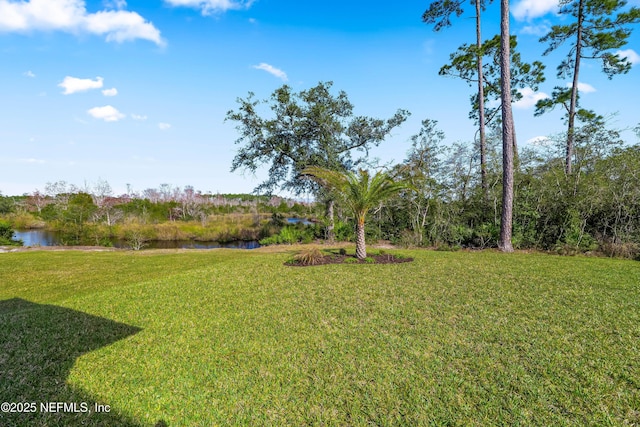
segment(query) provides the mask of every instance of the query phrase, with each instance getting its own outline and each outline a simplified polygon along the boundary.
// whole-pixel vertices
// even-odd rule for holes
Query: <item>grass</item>
[[[135,232],[140,233],[150,240],[172,241],[177,240],[216,241],[223,242],[237,240],[258,240],[265,231],[269,231],[269,214],[236,213],[224,214],[211,215],[203,221],[192,220],[188,221],[169,221],[158,223],[141,223],[138,218],[134,217],[114,226],[108,226],[103,224],[85,223],[87,234],[86,238],[91,243],[100,245],[100,239],[107,239],[113,237],[125,240],[129,233]],[[30,214],[13,214],[4,216],[0,215],[0,220],[5,219],[16,229],[46,228],[47,224]],[[54,229],[64,230],[64,224],[54,222],[48,225]]]
[[[640,424],[640,263],[625,260],[484,252],[390,251],[416,259],[412,263],[380,265],[329,265],[297,270],[282,265],[292,254],[268,248],[253,251],[75,252],[0,253],[0,401],[59,401],[109,404],[111,413],[0,414],[0,425],[100,425],[153,426],[161,421],[170,426],[255,425],[442,425],[611,426]]]

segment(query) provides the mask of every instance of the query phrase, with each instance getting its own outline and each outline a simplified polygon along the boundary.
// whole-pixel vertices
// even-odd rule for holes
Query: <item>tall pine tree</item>
[[[592,117],[592,112],[579,109],[578,88],[581,59],[597,59],[601,61],[603,72],[610,78],[617,74],[627,73],[632,65],[629,61],[616,55],[611,51],[626,45],[631,32],[629,25],[640,22],[640,9],[632,7],[626,11],[622,11],[627,4],[627,0],[560,0],[560,16],[572,17],[572,22],[561,25],[554,25],[548,34],[541,38],[541,42],[550,43],[545,55],[555,50],[565,43],[569,43],[569,52],[557,69],[557,78],[571,78],[572,82],[568,88],[556,87],[551,98],[539,101],[536,107],[536,115],[542,114],[558,105],[563,105],[567,111],[567,126],[565,168],[567,174],[571,174],[574,153],[575,121],[579,116]]]
[[[485,122],[484,91],[482,53],[481,18],[481,12],[485,10],[486,4],[492,2],[483,0],[469,0],[475,6],[476,34],[476,67],[478,87],[478,114],[481,184],[485,198],[488,198],[488,190],[486,160],[486,143]],[[422,18],[425,23],[434,25],[434,31],[439,31],[443,28],[451,26],[451,14],[458,16],[462,15],[463,11],[462,7],[466,0],[438,0],[431,3],[429,7],[423,14]]]

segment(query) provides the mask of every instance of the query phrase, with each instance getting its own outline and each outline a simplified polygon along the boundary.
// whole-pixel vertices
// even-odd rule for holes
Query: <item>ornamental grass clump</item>
[[[294,256],[294,262],[301,265],[315,265],[322,261],[322,259],[325,257],[319,249],[314,247],[314,248],[305,249]]]

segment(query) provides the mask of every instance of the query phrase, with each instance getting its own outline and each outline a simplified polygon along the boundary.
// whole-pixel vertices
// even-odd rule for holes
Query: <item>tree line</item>
[[[112,245],[114,241],[130,239],[134,234],[137,241],[160,240],[198,240],[207,241],[254,240],[271,236],[279,231],[286,217],[311,217],[313,208],[312,204],[276,196],[260,196],[248,194],[210,194],[195,190],[192,186],[176,187],[166,184],[136,192],[129,189],[126,194],[115,195],[107,181],[99,180],[95,184],[78,187],[65,181],[47,183],[43,191],[38,190],[22,196],[0,196],[0,232],[5,238],[0,240],[0,244],[10,244],[13,229],[43,228],[60,233],[64,245]]]
[[[486,247],[497,247],[508,253],[515,248],[557,249],[562,252],[599,250],[611,255],[638,256],[640,240],[636,182],[638,145],[624,147],[616,129],[609,129],[604,116],[579,105],[578,80],[582,60],[597,59],[609,78],[629,71],[632,63],[612,52],[628,43],[632,24],[640,22],[640,8],[628,8],[626,1],[566,0],[559,1],[559,14],[565,18],[562,25],[555,25],[539,41],[548,45],[545,55],[566,45],[567,57],[557,66],[557,76],[573,81],[567,88],[557,87],[550,98],[538,101],[535,114],[543,114],[558,106],[566,110],[567,133],[551,138],[545,147],[521,149],[518,145],[511,104],[521,98],[520,88],[536,89],[545,79],[542,62],[525,63],[517,50],[517,38],[510,33],[509,1],[500,0],[500,34],[483,42],[481,34],[481,17],[490,1],[438,0],[431,3],[421,18],[438,32],[452,25],[452,16],[461,16],[467,3],[474,6],[476,23],[475,43],[461,46],[439,72],[443,75],[455,76],[477,86],[477,93],[471,96],[471,116],[479,127],[472,144],[444,144],[444,134],[433,120],[425,119],[421,131],[411,138],[412,147],[403,163],[386,169],[385,174],[410,185],[376,209],[367,229],[371,236],[420,245]],[[348,186],[334,184],[356,180],[354,172],[360,169],[361,183],[369,174],[365,169],[382,168],[366,155],[407,119],[410,112],[400,109],[389,119],[356,116],[345,92],[331,93],[332,82],[320,82],[316,87],[296,93],[285,84],[266,100],[256,100],[254,94],[238,99],[239,109],[227,112],[227,119],[236,123],[239,149],[231,168],[254,171],[268,164],[269,178],[254,190],[258,193],[284,188],[297,194],[311,193],[326,206],[327,238],[333,239],[335,201],[340,199],[343,206],[352,206],[355,195]],[[363,226],[361,218],[356,218],[359,242]],[[497,108],[486,108],[492,98],[500,101]],[[324,182],[317,176],[334,177]]]
[[[361,253],[365,237],[386,239],[405,244],[447,248],[468,247],[497,247],[508,253],[515,248],[533,248],[567,253],[597,250],[607,254],[637,257],[640,252],[640,219],[638,178],[638,145],[624,145],[617,129],[610,128],[604,116],[581,105],[578,90],[579,75],[583,60],[598,60],[607,77],[629,72],[632,63],[613,52],[627,44],[632,25],[640,22],[640,9],[622,0],[559,0],[559,12],[563,24],[555,25],[539,41],[548,45],[545,55],[565,47],[567,54],[557,68],[557,77],[572,80],[568,87],[556,87],[551,96],[536,103],[536,114],[543,114],[557,107],[565,110],[566,133],[551,136],[536,147],[519,148],[511,104],[521,98],[524,87],[535,91],[545,78],[542,62],[525,63],[517,49],[517,37],[510,33],[509,1],[500,1],[500,34],[483,41],[480,21],[490,0],[439,0],[431,2],[421,18],[437,32],[453,25],[452,18],[462,16],[467,5],[473,6],[476,25],[475,42],[462,45],[439,71],[441,75],[458,77],[478,88],[471,98],[470,116],[479,128],[471,143],[449,143],[435,121],[424,119],[420,131],[411,138],[411,148],[401,164],[382,166],[368,156],[369,150],[380,144],[411,115],[401,107],[392,117],[384,119],[356,115],[345,91],[332,92],[332,82],[320,82],[315,87],[297,92],[286,84],[274,91],[268,99],[258,100],[253,93],[237,100],[238,107],[227,112],[226,120],[236,123],[238,149],[230,170],[268,168],[268,179],[253,190],[257,194],[269,196],[280,189],[299,196],[311,194],[325,209],[321,235],[330,240],[347,236],[343,231],[351,219]],[[43,194],[36,192],[27,200],[43,219],[52,211],[67,218],[69,211],[111,223],[131,209],[146,218],[160,208],[163,218],[204,221],[212,211],[212,200],[188,187],[183,190],[164,185],[126,201],[111,197],[109,185],[98,185],[94,192],[72,192],[55,182]],[[394,189],[364,210],[353,209],[357,189],[370,182],[372,176]],[[358,212],[368,212],[372,219],[366,223]],[[276,214],[273,223],[281,222]]]

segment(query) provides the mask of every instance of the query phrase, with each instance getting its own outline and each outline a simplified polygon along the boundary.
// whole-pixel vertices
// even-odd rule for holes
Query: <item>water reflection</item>
[[[290,217],[292,218],[286,218],[287,223],[290,224],[295,224],[300,223],[304,225],[311,225],[314,223],[305,218],[297,218]]]
[[[56,246],[60,245],[60,240],[57,233],[45,230],[28,230],[24,231],[14,231],[14,239],[23,241],[24,246]]]
[[[260,247],[259,241],[243,241],[219,242],[207,241],[203,242],[199,241],[183,240],[178,240],[176,241],[151,241],[147,242],[144,248],[147,249],[209,249],[222,248],[245,249],[254,249]],[[123,248],[129,247],[125,241],[114,241],[114,247]]]
[[[237,241],[225,242],[205,241],[183,240],[175,241],[150,241],[145,244],[144,249],[180,249],[184,248],[199,249],[231,248],[236,249],[254,249],[260,247],[259,242],[255,240],[249,241]],[[62,246],[62,237],[59,232],[44,230],[24,230],[14,232],[14,239],[22,240],[25,246]],[[115,239],[111,242],[115,248],[125,248],[129,247],[126,241]]]

